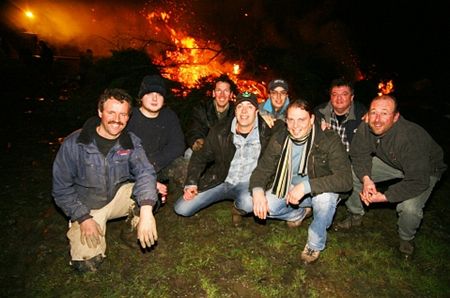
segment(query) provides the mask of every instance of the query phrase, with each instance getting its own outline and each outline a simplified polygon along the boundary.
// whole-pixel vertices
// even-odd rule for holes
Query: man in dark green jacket
[[[414,253],[414,238],[423,216],[423,208],[429,197],[435,184],[440,178],[446,167],[443,161],[443,150],[422,127],[401,117],[397,109],[397,103],[395,97],[388,95],[384,95],[372,99],[368,114],[368,123],[362,123],[354,137],[350,153],[353,169],[353,192],[346,204],[350,214],[346,219],[337,224],[337,229],[348,229],[352,227],[361,225],[364,212],[362,201],[368,206],[372,203],[386,202],[397,203],[398,221],[398,229],[400,240],[399,250],[407,259]],[[398,182],[393,184],[383,193],[379,192],[375,183],[395,179],[402,179]]]
[[[248,198],[247,203],[242,205],[242,210],[246,212],[253,212],[259,219],[273,218],[286,220],[289,227],[298,227],[310,212],[312,206],[314,219],[309,227],[307,243],[301,255],[302,260],[306,263],[311,263],[317,260],[321,251],[325,248],[327,233],[327,228],[331,225],[335,211],[339,193],[349,191],[351,187],[351,171],[349,158],[336,132],[329,130],[322,131],[317,123],[311,107],[305,100],[295,100],[288,105],[286,117],[287,129],[279,130],[275,132],[251,177],[249,186],[253,196]]]

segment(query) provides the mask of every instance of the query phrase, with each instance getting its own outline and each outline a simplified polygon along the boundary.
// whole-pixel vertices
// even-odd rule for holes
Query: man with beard
[[[202,150],[194,151],[189,163],[187,177],[185,184],[183,196],[179,198],[174,207],[176,213],[183,216],[191,216],[200,210],[214,203],[228,199],[234,199],[236,207],[241,200],[249,196],[248,185],[250,176],[258,161],[260,154],[268,142],[271,133],[270,129],[262,118],[258,117],[258,105],[256,95],[246,92],[238,95],[236,101],[235,116],[212,127],[205,140]],[[232,219],[234,225],[239,225],[242,214],[232,207]],[[206,170],[204,169],[211,164]]]
[[[214,81],[214,88],[212,91],[213,100],[209,100],[193,108],[189,126],[186,132],[186,141],[189,148],[186,151],[185,156],[189,159],[193,152],[198,151],[203,147],[205,140],[210,128],[220,121],[231,118],[234,114],[234,109],[230,103],[232,100],[236,90],[236,87],[233,81],[226,75],[221,75]]]
[[[118,89],[111,89],[105,91],[100,97],[98,104],[98,118],[87,121],[83,128],[66,137],[58,152],[53,165],[53,195],[56,203],[70,219],[69,229],[67,233],[70,243],[71,264],[73,268],[81,272],[96,271],[105,256],[106,246],[105,232],[107,220],[123,217],[129,214],[129,210],[138,208],[139,212],[133,219],[140,243],[143,248],[150,247],[157,239],[156,223],[152,211],[157,200],[156,181],[155,171],[147,159],[140,141],[134,134],[123,132],[128,121],[131,108],[131,98],[125,91]]]
[[[253,212],[256,217],[263,220],[270,218],[285,220],[290,228],[301,226],[303,220],[313,212],[313,220],[308,229],[308,240],[301,254],[301,260],[306,264],[315,262],[319,257],[320,252],[325,249],[327,234],[327,228],[331,225],[336,208],[339,193],[349,191],[351,187],[351,171],[349,158],[337,134],[331,130],[322,131],[319,126],[315,124],[313,111],[309,103],[303,100],[294,100],[288,106],[286,112],[286,119],[287,129],[279,130],[273,135],[264,153],[250,179],[250,189],[253,195],[247,197],[237,208],[247,213]]]
[[[353,169],[353,191],[346,203],[349,212],[348,217],[337,225],[337,230],[345,230],[362,224],[362,218],[365,213],[362,202],[367,206],[373,203],[397,203],[396,209],[398,217],[399,250],[407,260],[411,257],[415,249],[413,240],[423,217],[423,209],[435,185],[446,168],[443,159],[443,150],[422,127],[403,118],[398,111],[396,98],[390,95],[384,95],[373,98],[368,113],[368,123],[363,122],[359,127],[354,137],[350,153]],[[386,191],[380,192],[375,183],[396,179],[402,179],[389,186]]]

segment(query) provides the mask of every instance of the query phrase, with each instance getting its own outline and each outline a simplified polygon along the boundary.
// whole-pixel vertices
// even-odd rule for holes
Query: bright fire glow
[[[384,82],[383,81],[378,84],[378,88],[379,92],[378,91],[378,96],[386,95],[392,93],[394,90],[394,85],[392,80],[388,80],[390,81]]]
[[[238,75],[240,72],[240,68],[239,64],[234,64],[233,67],[233,74]]]
[[[266,89],[263,83],[259,83],[251,80],[243,80],[238,77],[242,70],[241,64],[229,62],[223,55],[219,45],[211,41],[205,41],[199,38],[195,38],[180,30],[175,29],[170,23],[170,14],[163,12],[159,13],[153,12],[147,15],[146,18],[149,24],[155,32],[160,35],[168,35],[172,46],[168,46],[162,53],[156,54],[153,53],[153,59],[154,63],[162,67],[162,75],[167,78],[182,83],[185,87],[192,88],[199,87],[199,83],[201,78],[215,77],[221,74],[227,74],[236,84],[240,91],[249,91],[255,93],[261,101],[266,95]],[[153,52],[150,46],[148,51]],[[158,36],[160,39],[164,37]]]
[[[28,10],[24,12],[25,16],[30,19],[34,19],[35,16],[34,15],[32,11]]]

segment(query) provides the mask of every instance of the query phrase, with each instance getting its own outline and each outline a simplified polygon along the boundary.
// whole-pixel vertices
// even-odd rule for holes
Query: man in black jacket
[[[210,128],[223,119],[230,119],[234,114],[234,110],[231,103],[236,87],[233,81],[227,75],[221,75],[214,81],[214,88],[212,91],[213,100],[209,100],[193,108],[190,123],[185,135],[187,144],[189,148],[186,151],[185,155],[188,159],[194,151],[198,151],[202,148]]]
[[[159,75],[148,75],[143,78],[139,91],[138,98],[139,107],[134,108],[130,119],[127,126],[127,130],[132,132],[142,140],[142,144],[149,162],[153,165],[158,177],[157,188],[163,203],[168,192],[166,183],[169,177],[181,183],[184,179],[182,168],[184,167],[179,166],[182,162],[182,156],[185,149],[185,144],[184,137],[178,117],[174,111],[169,107],[165,105],[165,99],[167,95],[167,89],[163,78]],[[171,174],[177,169],[177,175]]]
[[[175,204],[174,209],[177,214],[184,216],[192,216],[198,211],[216,202],[228,199],[236,199],[235,204],[249,195],[248,186],[250,176],[258,161],[260,154],[267,144],[270,137],[271,130],[262,118],[258,116],[258,105],[256,96],[248,91],[237,96],[235,111],[236,116],[225,121],[219,123],[211,129],[201,150],[194,152],[190,160],[183,196]],[[234,208],[233,223],[238,224],[240,217]],[[204,172],[207,165],[213,163]]]
[[[368,123],[363,122],[354,137],[350,153],[353,169],[353,190],[352,194],[346,203],[349,213],[348,217],[337,225],[337,229],[348,229],[352,227],[361,225],[364,212],[362,201],[366,205],[383,202],[398,203],[396,208],[398,215],[398,231],[400,239],[399,251],[408,259],[414,252],[413,240],[423,217],[423,209],[436,183],[440,178],[446,167],[443,160],[443,150],[422,127],[401,117],[397,109],[397,103],[395,98],[389,95],[377,96],[372,100],[368,114]],[[385,192],[379,192],[375,183],[395,179],[401,179],[400,181],[389,186]]]

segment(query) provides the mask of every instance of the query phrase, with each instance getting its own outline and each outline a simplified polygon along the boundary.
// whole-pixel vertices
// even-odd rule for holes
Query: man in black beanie
[[[157,187],[164,203],[167,192],[167,185],[161,183],[168,180],[168,172],[171,166],[178,157],[181,157],[185,149],[184,137],[179,120],[175,112],[164,104],[164,100],[167,95],[167,89],[163,78],[159,75],[148,75],[143,78],[138,95],[139,108],[134,107],[127,129],[137,135],[141,139],[148,159],[154,167],[158,177]]]

